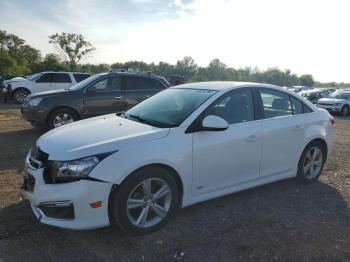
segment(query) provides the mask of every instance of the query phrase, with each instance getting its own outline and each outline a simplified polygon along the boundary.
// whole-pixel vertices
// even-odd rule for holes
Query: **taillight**
[[[336,124],[335,123],[335,119],[336,120],[334,116],[329,116],[329,119],[332,125]]]

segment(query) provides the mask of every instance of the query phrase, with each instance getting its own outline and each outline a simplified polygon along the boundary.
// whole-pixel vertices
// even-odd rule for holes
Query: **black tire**
[[[112,225],[116,225],[123,231],[129,235],[133,235],[134,236],[146,234],[154,231],[158,229],[166,223],[172,216],[175,212],[178,206],[179,192],[177,184],[171,174],[162,168],[154,166],[149,166],[136,171],[127,178],[115,191],[111,192],[109,209],[110,211],[110,219]],[[143,211],[147,206],[146,201],[144,206],[131,209],[126,208],[129,198],[138,188],[143,181],[151,179],[154,179],[153,181],[161,180],[167,184],[170,191],[164,198],[171,196],[170,204],[166,215],[158,222],[156,224],[145,227],[135,225],[135,221],[132,223],[130,212],[140,212],[136,216],[140,218]],[[153,215],[157,216],[156,212],[154,212],[152,208],[149,208],[150,212],[146,214],[146,219],[154,213]],[[153,195],[159,189],[153,187]]]
[[[21,104],[25,102],[26,98],[30,93],[29,91],[23,88],[19,88],[13,91],[13,99],[17,102],[15,103]]]
[[[298,167],[297,179],[299,183],[306,184],[311,183],[317,180],[321,174],[326,160],[326,149],[324,144],[318,141],[314,141],[310,143],[309,143],[305,149],[304,150],[299,160]],[[322,159],[320,164],[319,167],[315,168],[316,164],[314,166],[315,170],[314,175],[311,175],[311,168],[305,172],[304,167],[307,168],[308,164],[306,163],[311,163],[308,159],[312,161],[308,156],[307,156],[309,152],[312,154],[314,148],[319,149]],[[320,162],[318,161],[314,161],[313,163]]]
[[[343,116],[347,116],[348,115],[350,110],[348,105],[344,105],[341,110],[342,117]]]
[[[72,123],[80,119],[79,118],[77,114],[74,110],[67,108],[59,108],[50,113],[47,120],[47,127],[48,129],[52,129],[58,127],[55,121],[56,118],[61,115],[67,115],[67,119],[71,119],[72,119]],[[65,123],[61,124],[64,125]],[[68,120],[67,121],[68,124]]]

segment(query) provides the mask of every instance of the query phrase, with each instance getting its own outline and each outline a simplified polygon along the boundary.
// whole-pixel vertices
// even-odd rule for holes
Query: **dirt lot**
[[[220,198],[180,210],[175,218],[160,231],[146,236],[135,238],[125,236],[120,232],[111,228],[86,231],[73,231],[59,229],[39,224],[32,214],[27,201],[23,201],[19,192],[25,154],[42,132],[33,128],[20,118],[19,110],[8,107],[0,110],[0,262],[21,260],[30,261],[103,261],[107,260],[122,261],[263,261],[279,260],[288,261],[350,261],[350,119],[336,120],[336,139],[334,151],[326,166],[320,181],[311,185],[298,185],[293,179],[276,183]]]

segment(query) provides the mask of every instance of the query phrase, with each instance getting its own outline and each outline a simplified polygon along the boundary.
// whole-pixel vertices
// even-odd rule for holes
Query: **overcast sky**
[[[302,74],[310,73],[319,81],[350,82],[350,0],[128,0],[102,0],[58,0],[0,0],[0,29],[13,33],[24,39],[31,45],[41,50],[43,54],[55,51],[48,43],[48,35],[58,32],[82,33],[97,48],[93,56],[82,62],[103,63],[123,62],[131,60],[139,60],[158,63],[160,61],[174,63],[185,56],[192,56],[199,65],[205,66],[214,58],[218,58],[229,66],[234,68],[250,66],[257,66],[262,69],[270,67],[278,67],[282,69],[291,69],[293,73]]]

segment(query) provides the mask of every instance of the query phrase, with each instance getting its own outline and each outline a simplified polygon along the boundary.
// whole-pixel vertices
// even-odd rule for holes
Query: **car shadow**
[[[41,260],[74,260],[157,261],[181,260],[190,261],[232,261],[236,259],[245,260],[279,260],[283,259],[302,260],[342,260],[350,257],[349,247],[350,239],[350,209],[343,197],[336,189],[322,181],[307,185],[298,185],[293,178],[222,197],[179,210],[176,216],[166,225],[154,233],[139,237],[131,237],[112,227],[93,230],[77,231],[60,229],[40,224],[32,213],[27,200],[11,205],[0,210],[0,242],[5,242],[4,247],[0,247],[0,256],[5,262],[9,258],[15,258],[18,250],[29,250],[26,254],[26,261],[36,261],[38,254]]]

